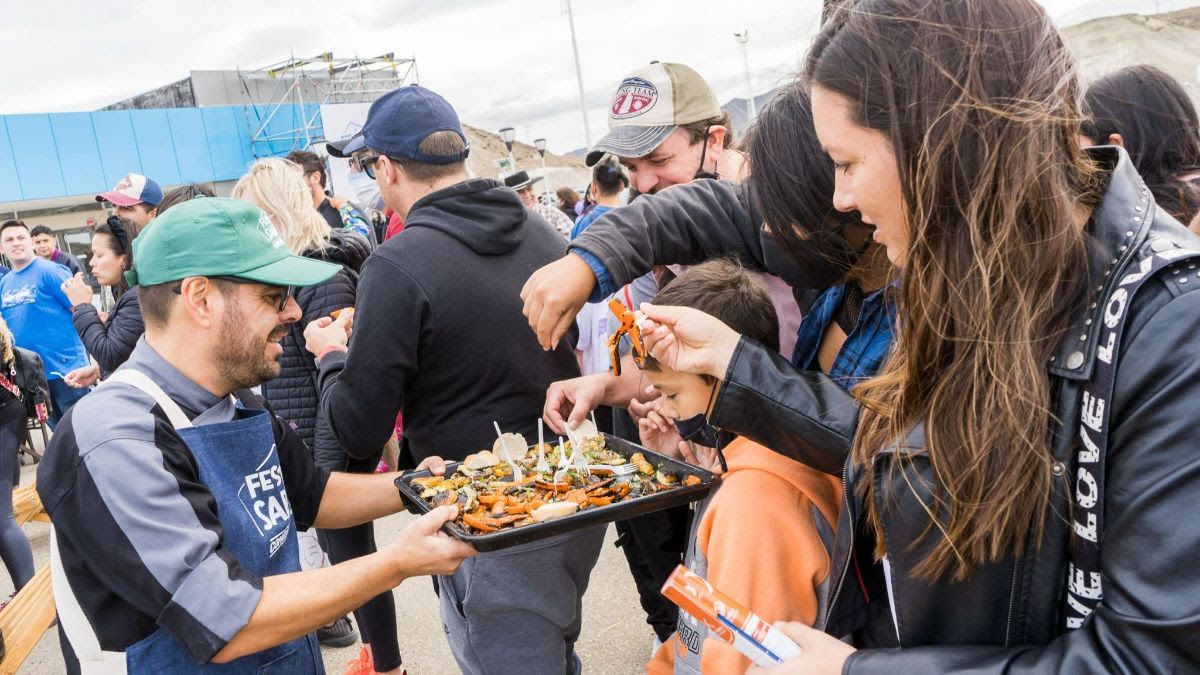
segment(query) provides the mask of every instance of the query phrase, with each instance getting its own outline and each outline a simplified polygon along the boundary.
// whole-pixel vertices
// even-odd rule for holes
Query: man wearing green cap
[[[192,672],[205,670],[209,662],[226,664],[221,672],[324,672],[313,631],[411,576],[452,572],[473,550],[437,531],[456,511],[438,509],[408,526],[391,547],[337,566],[300,572],[296,527],[346,528],[402,509],[392,476],[331,473],[316,468],[305,445],[247,389],[279,374],[280,341],[288,324],[301,317],[290,288],[322,282],[338,267],[290,254],[269,219],[252,204],[214,197],[180,204],[161,216],[134,241],[132,283],[138,283],[146,331],[126,363],[64,418],[38,470],[38,492],[55,528],[50,557],[65,660],[83,672]],[[435,457],[425,464],[436,472],[445,466]]]

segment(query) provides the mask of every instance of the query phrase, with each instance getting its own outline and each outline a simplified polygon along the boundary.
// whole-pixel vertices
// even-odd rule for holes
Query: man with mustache
[[[291,288],[319,283],[333,275],[339,266],[290,254],[268,217],[252,204],[224,198],[202,198],[174,206],[133,242],[134,282],[147,329],[127,362],[64,418],[38,469],[38,492],[55,527],[50,561],[67,670],[89,672],[191,672],[224,663],[227,672],[324,672],[314,631],[410,576],[451,572],[474,550],[437,531],[457,511],[438,509],[407,526],[395,543],[378,552],[332,567],[300,572],[296,532],[298,527],[349,527],[399,511],[403,506],[390,475],[335,474],[315,467],[305,444],[248,389],[280,374],[281,339],[300,313]],[[433,456],[422,465],[443,472],[443,461]]]

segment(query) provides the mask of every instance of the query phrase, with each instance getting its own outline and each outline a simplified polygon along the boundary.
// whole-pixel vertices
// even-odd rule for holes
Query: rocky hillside
[[[1077,55],[1085,82],[1127,65],[1136,64],[1151,64],[1161,68],[1185,84],[1195,100],[1200,101],[1200,71],[1200,6],[1188,9],[1155,15],[1128,14],[1097,19],[1067,27],[1062,31],[1070,47]]]
[[[464,129],[472,148],[467,163],[474,174],[481,177],[498,177],[500,171],[496,161],[507,156],[507,149],[498,134],[465,124]],[[568,155],[563,157],[547,151],[545,158],[548,176],[545,186],[537,184],[538,191],[553,190],[564,185],[580,189],[590,181],[590,174],[585,165],[582,157]],[[533,146],[518,142],[512,147],[517,170],[526,170],[531,176],[540,176],[542,172],[542,163],[537,151]]]

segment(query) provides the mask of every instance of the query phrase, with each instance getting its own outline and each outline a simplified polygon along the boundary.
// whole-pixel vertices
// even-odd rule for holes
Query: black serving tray
[[[479,552],[494,551],[637,516],[701,500],[708,496],[716,479],[712,473],[605,433],[603,437],[607,448],[627,458],[639,452],[658,470],[669,471],[680,477],[680,486],[647,496],[633,498],[605,506],[594,506],[565,517],[485,534],[474,534],[452,522],[443,526],[443,530],[452,536],[471,545]],[[413,513],[428,513],[433,507],[420,496],[421,488],[410,485],[413,479],[431,476],[431,471],[426,470],[406,473],[396,479],[395,485]],[[689,475],[698,476],[701,481],[698,485],[686,486],[681,483]],[[461,462],[453,462],[446,465],[446,476],[454,473]]]

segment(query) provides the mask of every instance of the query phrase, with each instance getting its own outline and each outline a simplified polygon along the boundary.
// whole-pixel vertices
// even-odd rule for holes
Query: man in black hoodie
[[[493,179],[471,179],[464,165],[470,148],[454,111],[440,95],[414,84],[392,91],[372,104],[362,135],[344,149],[379,185],[384,201],[405,220],[405,230],[380,246],[364,265],[359,285],[352,340],[347,351],[346,318],[313,322],[305,332],[307,347],[318,359],[322,410],[343,448],[354,457],[375,454],[389,438],[397,411],[404,411],[401,465],[408,468],[432,453],[454,461],[493,444],[493,420],[503,429],[533,438],[548,384],[580,373],[571,348],[574,336],[545,352],[526,326],[518,291],[533,271],[565,254],[563,238],[542,218],[526,210],[517,194]],[[592,529],[472,558],[456,575],[438,578],[442,617],[458,666],[465,672],[574,673],[581,669],[573,648],[581,627],[581,598],[602,545],[603,528]]]

